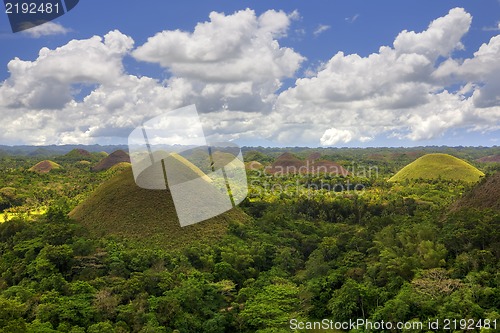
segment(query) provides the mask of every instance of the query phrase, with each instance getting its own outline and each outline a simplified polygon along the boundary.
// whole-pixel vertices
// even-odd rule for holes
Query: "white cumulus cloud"
[[[209,21],[197,24],[193,32],[174,30],[163,31],[148,39],[146,43],[138,47],[132,54],[137,60],[157,63],[177,77],[188,80],[193,86],[192,99],[198,101],[200,111],[205,112],[219,110],[224,106],[232,110],[256,111],[271,110],[275,97],[275,92],[280,88],[282,79],[292,77],[306,58],[290,48],[280,46],[278,39],[286,35],[292,21],[298,18],[297,11],[290,14],[279,11],[269,10],[258,16],[249,8],[230,15],[212,12]]]
[[[96,36],[83,40],[73,40],[61,47],[51,50],[47,48],[41,49],[37,59],[33,61],[24,61],[16,58],[9,62],[8,67],[11,76],[0,85],[0,114],[4,125],[0,135],[0,141],[7,143],[31,143],[40,144],[81,142],[85,143],[98,141],[99,137],[126,136],[124,128],[129,129],[139,124],[144,115],[153,115],[162,106],[171,107],[164,99],[170,97],[169,104],[176,100],[176,94],[168,94],[169,89],[161,86],[154,79],[129,76],[124,72],[122,58],[133,48],[133,39],[117,31],[111,31],[103,37]],[[97,87],[77,102],[75,95],[75,85],[89,84]]]
[[[328,128],[324,133],[320,140],[321,144],[326,146],[330,146],[335,144],[339,142],[343,143],[347,143],[351,141],[353,137],[351,131],[347,130],[332,128]]]
[[[305,59],[300,55],[289,48],[281,47],[276,39],[286,34],[292,18],[284,12],[271,10],[257,17],[253,10],[247,9],[228,15],[214,12],[210,13],[210,21],[198,24],[192,33],[178,30],[163,31],[150,38],[144,45],[138,47],[133,53],[134,57],[139,60],[157,63],[171,71],[173,75],[213,82],[261,82],[273,79],[293,76],[299,65]]]
[[[429,25],[428,29],[420,33],[416,33],[412,31],[402,31],[396,38],[394,42],[394,48],[398,54],[417,54],[426,56],[430,60],[434,60],[439,56],[448,56],[453,51],[457,49],[463,49],[463,45],[460,40],[469,29],[473,17],[462,8],[453,8],[446,16],[436,19]]]
[[[0,105],[5,105],[13,107],[25,107],[31,109],[62,109],[64,105],[72,100],[71,85],[78,83],[100,83],[111,82],[123,74],[122,56],[133,47],[133,40],[117,31],[112,31],[102,38],[97,36],[84,40],[72,40],[67,44],[54,50],[43,48],[39,51],[39,57],[34,61],[24,61],[18,58],[11,60],[7,66],[11,76],[0,86]]]
[[[32,62],[15,58],[9,64],[10,77],[0,85],[0,113],[9,125],[0,135],[2,142],[47,143],[97,142],[115,137],[126,137],[131,130],[145,120],[168,110],[196,102],[202,112],[215,112],[206,122],[214,125],[213,135],[217,136],[216,130],[230,137],[239,137],[238,130],[251,134],[254,121],[262,120],[262,113],[271,112],[282,79],[293,75],[305,58],[289,48],[281,47],[277,41],[286,34],[291,21],[298,18],[297,11],[289,14],[279,11],[268,11],[259,16],[249,9],[229,15],[211,13],[209,22],[199,23],[193,32],[165,31],[150,38],[148,42],[135,50],[134,56],[141,61],[143,56],[152,61],[157,58],[160,65],[165,67],[173,74],[165,83],[146,77],[137,77],[124,72],[123,57],[132,51],[134,40],[118,31],[112,31],[102,38],[97,36],[84,40],[72,40],[67,44],[53,50],[46,48],[41,49],[38,58]],[[81,84],[95,86],[88,94],[77,99],[75,91]],[[232,120],[242,124],[229,125]]]
[[[319,24],[318,26],[313,33],[315,35],[313,36],[318,36],[324,32],[330,29],[331,27],[331,26],[323,24]]]
[[[63,35],[69,33],[71,30],[65,27],[58,23],[52,22],[46,22],[46,23],[33,27],[23,31],[22,33],[31,37],[35,38],[39,38],[43,36],[58,35]]]
[[[399,140],[432,140],[452,131],[486,132],[500,129],[500,37],[495,36],[481,46],[469,59],[454,58],[454,51],[463,49],[462,39],[470,28],[472,16],[460,8],[456,8],[434,21],[422,32],[406,31],[395,34],[393,45],[380,47],[378,52],[365,56],[338,52],[318,66],[309,65],[306,77],[297,78],[294,85],[279,93],[284,80],[295,76],[305,57],[292,48],[282,45],[280,39],[287,35],[294,20],[299,19],[299,14],[272,10],[259,15],[249,9],[229,14],[211,13],[208,21],[197,24],[192,31],[167,30],[150,37],[147,42],[134,49],[134,39],[118,31],[81,40],[73,40],[55,49],[42,48],[36,60],[30,61],[14,58],[8,64],[9,78],[0,83],[0,116],[3,124],[0,139],[1,143],[106,143],[118,138],[126,138],[132,129],[144,121],[169,110],[196,103],[212,141],[265,139],[285,145],[326,145],[358,144],[383,137]],[[136,60],[156,63],[171,75],[163,82],[144,76],[140,77],[128,74],[123,66],[123,58],[131,54]],[[81,84],[91,88],[87,93],[77,93]]]
[[[421,32],[403,31],[394,39],[393,47],[381,46],[379,52],[364,57],[354,54],[337,53],[311,77],[297,79],[295,86],[283,92],[277,100],[277,119],[287,123],[287,127],[304,137],[316,136],[322,145],[331,145],[353,141],[363,142],[380,135],[417,140],[436,139],[452,128],[461,128],[469,130],[496,130],[500,119],[499,80],[500,74],[498,36],[480,48],[471,59],[459,60],[452,58],[453,51],[463,49],[461,39],[470,27],[472,16],[460,8],[454,8],[446,15],[431,22],[427,29]],[[459,84],[467,87],[470,95],[464,95],[463,90],[455,91],[448,87]],[[439,65],[438,57],[448,57],[447,61]],[[487,113],[479,111],[478,107],[488,107]],[[294,123],[299,127],[294,130]]]

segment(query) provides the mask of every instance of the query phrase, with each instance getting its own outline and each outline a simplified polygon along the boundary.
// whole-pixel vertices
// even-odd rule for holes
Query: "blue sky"
[[[163,112],[194,103],[201,114],[206,134],[218,140],[231,140],[243,145],[297,146],[348,146],[497,145],[500,132],[500,63],[500,1],[194,1],[172,2],[151,0],[146,2],[81,0],[77,7],[54,22],[21,33],[11,34],[6,14],[0,17],[0,114],[3,118],[0,144],[125,143],[128,135],[135,126]]]

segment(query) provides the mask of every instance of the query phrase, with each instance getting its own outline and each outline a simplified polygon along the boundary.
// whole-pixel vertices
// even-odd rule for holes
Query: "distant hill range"
[[[60,165],[52,161],[48,160],[45,160],[38,163],[28,170],[33,172],[40,173],[48,173],[53,170],[62,168]]]
[[[341,148],[331,147],[314,148],[302,147],[260,147],[244,146],[240,148],[245,157],[245,161],[257,161],[266,165],[274,161],[275,157],[286,152],[292,153],[305,158],[312,150],[319,153],[323,156],[349,153],[355,156],[370,160],[386,160],[390,161],[397,160],[404,160],[419,157],[427,153],[446,153],[455,155],[462,158],[479,159],[488,156],[499,155],[499,147],[495,146],[489,147],[467,147],[431,146],[409,147],[384,147],[362,148],[349,148],[345,147]],[[25,156],[32,156],[36,157],[64,155],[74,149],[83,149],[91,153],[105,152],[109,154],[117,150],[129,151],[127,144],[105,145],[96,144],[90,145],[75,144],[69,145],[43,145],[39,146],[27,145],[16,145],[12,146],[0,144],[0,156],[8,155]]]
[[[130,157],[128,153],[122,150],[117,150],[102,159],[102,160],[90,169],[93,171],[100,171],[109,169],[114,166],[120,163],[130,163]]]
[[[440,179],[449,180],[460,180],[471,183],[479,181],[485,174],[473,166],[462,160],[450,155],[437,153],[435,154],[428,154],[421,157],[406,166],[388,180],[395,182],[401,182],[407,180],[423,179],[424,180]]]
[[[0,145],[0,155],[5,154],[9,155],[30,156],[50,156],[65,155],[73,150],[78,149],[84,150],[91,153],[105,152],[110,153],[120,149],[128,151],[128,145],[56,145],[34,146],[27,145],[11,146],[4,145]]]
[[[411,160],[422,156],[425,155],[425,151],[417,151],[395,152],[387,151],[385,152],[380,152],[369,154],[367,157],[368,159],[376,161],[387,161],[402,160],[411,159]]]
[[[500,172],[496,172],[496,173],[487,177],[475,186],[472,190],[467,193],[460,199],[452,205],[452,210],[458,210],[464,208],[492,209],[500,211]]]
[[[330,161],[320,159],[321,154],[315,153],[311,154],[307,159],[303,160],[300,159],[292,153],[286,152],[281,155],[269,166],[265,168],[266,172],[277,175],[282,174],[328,174],[341,175],[345,176],[350,174],[347,170],[337,163]]]

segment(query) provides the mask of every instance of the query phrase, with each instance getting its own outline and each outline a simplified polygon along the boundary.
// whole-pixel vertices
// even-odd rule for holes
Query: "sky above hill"
[[[73,10],[54,21],[20,33],[12,34],[6,15],[0,12],[0,144],[55,144],[126,143],[128,134],[143,122],[174,109],[195,103],[203,122],[205,133],[213,141],[233,141],[241,145],[339,147],[447,145],[499,145],[500,134],[500,0],[464,1],[332,1],[326,0],[296,1],[159,1],[82,0]]]

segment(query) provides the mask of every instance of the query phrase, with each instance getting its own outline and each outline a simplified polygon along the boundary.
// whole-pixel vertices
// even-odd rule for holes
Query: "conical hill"
[[[235,208],[223,214],[199,223],[184,227],[180,226],[171,194],[169,190],[150,190],[141,188],[136,185],[131,168],[126,168],[98,187],[90,197],[78,206],[70,213],[70,217],[84,225],[94,237],[99,237],[110,235],[120,236],[146,244],[168,248],[184,247],[193,241],[211,242],[224,235],[230,222],[243,222],[249,218],[240,209]]]
[[[407,180],[421,179],[426,180],[438,179],[451,180],[460,180],[471,183],[479,181],[484,175],[484,173],[468,163],[451,155],[438,153],[424,155],[413,162],[407,165],[392,177],[388,181],[401,182]]]

